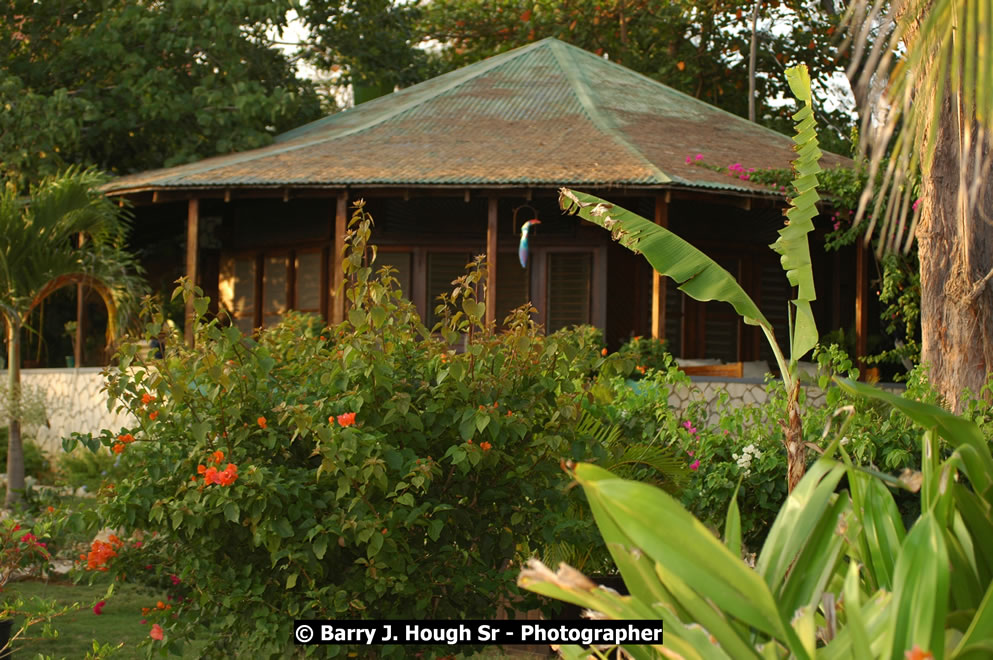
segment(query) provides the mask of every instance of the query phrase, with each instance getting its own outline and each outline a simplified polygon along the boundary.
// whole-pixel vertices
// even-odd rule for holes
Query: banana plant
[[[993,553],[993,456],[976,424],[930,405],[910,401],[862,384],[839,381],[849,391],[888,402],[925,427],[921,473],[901,480],[854,465],[836,440],[808,472],[784,503],[752,569],[741,560],[737,506],[731,501],[724,543],[663,490],[619,478],[596,465],[578,464],[572,474],[584,490],[600,530],[631,594],[624,597],[599,587],[565,564],[553,571],[534,559],[518,578],[521,587],[585,607],[616,619],[661,619],[666,634],[662,645],[625,648],[634,658],[864,658],[973,659],[993,657],[993,583],[990,570]],[[890,487],[920,489],[921,515],[909,530],[905,530]],[[562,650],[565,657],[584,657],[589,652],[573,646]],[[848,476],[848,489],[837,492],[841,477]],[[950,450],[942,459],[942,439]]]
[[[775,337],[773,327],[733,276],[712,259],[669,230],[636,214],[595,196],[563,188],[560,192],[560,205],[563,211],[577,215],[612,232],[613,239],[629,249],[644,256],[656,271],[675,280],[680,290],[696,300],[705,301],[716,300],[730,303],[746,324],[760,327],[771,347],[788,393],[786,419],[782,421],[788,458],[788,485],[791,492],[804,474],[806,461],[798,399],[799,385],[797,362],[817,344],[818,335],[810,304],[816,297],[807,235],[813,228],[813,218],[817,216],[819,159],[821,155],[816,134],[809,75],[805,65],[787,69],[786,76],[792,91],[803,105],[793,116],[796,133],[793,137],[797,158],[793,161],[794,177],[791,185],[795,194],[790,198],[786,224],[779,232],[779,239],[769,247],[781,255],[781,262],[791,286],[797,287],[796,298],[791,301],[790,356],[788,362]]]

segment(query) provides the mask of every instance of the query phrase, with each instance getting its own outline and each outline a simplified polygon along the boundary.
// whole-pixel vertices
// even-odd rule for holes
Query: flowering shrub
[[[239,650],[254,657],[279,656],[290,643],[293,618],[489,618],[515,591],[512,564],[560,533],[572,497],[560,461],[588,457],[596,452],[575,427],[597,371],[607,377],[620,372],[620,359],[600,356],[600,345],[588,331],[568,331],[546,337],[531,323],[528,308],[515,312],[501,335],[485,329],[477,292],[485,280],[485,267],[477,262],[443,299],[435,335],[424,327],[388,272],[375,274],[368,260],[369,218],[359,209],[352,221],[346,262],[351,306],[345,323],[330,329],[314,328],[310,318],[297,314],[251,338],[216,321],[199,320],[194,351],[170,340],[170,351],[150,369],[134,344],[122,347],[117,370],[108,373],[108,394],[139,419],[137,427],[101,437],[102,445],[125,444],[120,460],[126,475],[102,493],[101,514],[106,525],[145,541],[140,547],[126,542],[106,564],[115,576],[162,586],[166,575],[176,576],[184,590],[167,615],[156,620],[150,638],[175,651],[183,638],[211,636],[232,655]],[[590,523],[563,532],[578,545],[595,536]],[[147,332],[155,337],[163,326],[151,321]],[[196,310],[203,315],[207,301],[196,299]]]

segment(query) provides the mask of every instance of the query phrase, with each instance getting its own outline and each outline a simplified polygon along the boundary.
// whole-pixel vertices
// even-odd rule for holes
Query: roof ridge
[[[675,180],[660,169],[653,163],[625,137],[609,119],[595,104],[584,80],[577,74],[570,58],[572,49],[586,53],[587,51],[562,41],[555,39],[555,43],[550,44],[552,52],[566,76],[580,104],[586,112],[592,122],[645,165],[647,169],[658,178],[658,183],[671,183]],[[568,49],[559,48],[560,45],[568,47]]]
[[[300,149],[334,139],[338,139],[365,130],[433,99],[439,94],[449,91],[473,79],[481,74],[503,65],[509,60],[536,48],[547,41],[559,41],[553,38],[546,38],[499,54],[394,93],[399,95],[406,91],[413,90],[423,84],[438,80],[452,74],[453,81],[440,86],[430,95],[425,95],[407,103],[401,103],[395,108],[388,112],[366,120],[353,127],[331,134],[323,133],[308,140],[294,142],[295,138],[288,138],[281,148],[275,143],[243,152],[213,156],[187,165],[191,168],[182,172],[182,176],[201,174],[217,167],[224,167],[252,160],[256,157],[255,152],[265,148],[267,157]],[[304,126],[311,126],[315,123],[343,116],[347,110],[315,121]],[[223,159],[223,162],[208,162],[216,160]]]

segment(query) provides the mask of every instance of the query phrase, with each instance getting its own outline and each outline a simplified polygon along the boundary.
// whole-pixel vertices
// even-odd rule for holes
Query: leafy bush
[[[635,336],[628,340],[619,348],[618,353],[623,357],[631,360],[636,366],[636,378],[638,373],[644,374],[647,369],[665,369],[670,365],[668,361],[671,357],[667,349],[667,340],[650,337]]]
[[[308,317],[297,314],[251,338],[216,321],[198,323],[195,350],[169,340],[170,351],[151,370],[134,343],[122,347],[117,370],[108,374],[108,393],[140,420],[136,427],[116,435],[106,430],[98,441],[120,455],[124,476],[102,489],[102,520],[124,533],[112,553],[102,553],[111,571],[132,580],[175,575],[189,590],[161,623],[168,649],[206,627],[227,654],[250,649],[253,657],[280,655],[289,641],[293,618],[487,618],[516,593],[511,564],[554,540],[589,545],[592,525],[569,523],[570,496],[559,462],[606,456],[593,435],[580,432],[578,423],[596,371],[605,379],[621,372],[623,360],[599,355],[599,340],[583,329],[543,336],[524,308],[516,312],[501,335],[486,331],[477,292],[485,280],[485,267],[477,261],[442,300],[434,335],[425,328],[387,270],[375,274],[369,262],[370,221],[359,206],[350,225],[346,269],[351,307],[346,322],[313,337]],[[206,299],[195,299],[197,314],[206,312]],[[152,337],[163,329],[158,321],[146,328]],[[142,562],[154,571],[132,571]]]
[[[664,492],[614,475],[593,465],[577,465],[574,475],[587,494],[598,523],[632,595],[626,599],[600,588],[566,565],[554,572],[534,560],[518,579],[525,588],[604,613],[609,619],[656,619],[665,623],[665,652],[656,647],[628,647],[633,657],[760,657],[837,658],[846,657],[971,658],[988,657],[993,641],[988,623],[993,615],[993,573],[987,560],[993,551],[991,504],[993,461],[988,442],[976,424],[938,408],[844,380],[841,385],[862,404],[865,396],[893,407],[922,427],[921,472],[900,479],[858,468],[840,444],[842,429],[783,505],[753,567],[743,563],[739,509],[732,498],[723,543]],[[919,493],[920,515],[906,528],[889,489],[896,487]],[[589,652],[577,647],[563,647],[564,658],[585,658]],[[951,451],[941,457],[939,436]]]

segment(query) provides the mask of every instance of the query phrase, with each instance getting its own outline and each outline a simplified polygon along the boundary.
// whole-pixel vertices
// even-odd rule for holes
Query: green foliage
[[[667,360],[670,356],[667,349],[667,340],[648,337],[635,336],[624,343],[617,352],[620,356],[633,362],[640,373],[646,369],[664,369],[669,365]]]
[[[579,424],[597,369],[605,379],[622,373],[624,360],[599,355],[600,337],[583,329],[543,336],[522,307],[500,335],[485,328],[477,290],[485,280],[484,265],[475,262],[445,298],[437,338],[425,328],[387,270],[373,271],[370,220],[359,206],[350,225],[345,259],[350,305],[346,323],[313,336],[309,318],[299,314],[250,338],[217,321],[198,320],[196,350],[170,340],[165,358],[146,364],[136,343],[123,346],[107,385],[108,394],[140,421],[134,428],[101,435],[100,442],[120,454],[123,473],[103,494],[100,513],[105,524],[147,542],[138,549],[127,539],[120,554],[133,553],[188,585],[188,600],[172,608],[178,619],[163,619],[167,648],[178,650],[182,639],[204,634],[260,658],[283,653],[293,618],[487,618],[514,589],[510,565],[555,541],[588,546],[591,528],[568,517],[577,493],[567,491],[561,460],[606,460],[612,456],[599,433]],[[110,567],[115,574],[142,581],[144,572],[127,569],[129,560]],[[151,316],[146,330],[151,337],[162,331],[161,319]],[[67,450],[97,440],[77,437],[66,439]],[[206,299],[195,299],[197,314],[206,312]]]
[[[748,116],[748,59],[754,3],[677,0],[663,3],[623,0],[576,0],[566,3],[555,0],[540,0],[524,4],[511,0],[436,0],[426,4],[419,28],[427,38],[439,41],[443,46],[438,57],[449,70],[545,37],[554,37],[601,55],[681,91],[741,116]],[[828,94],[834,73],[845,71],[848,53],[840,52],[832,36],[841,18],[829,4],[790,0],[774,3],[760,5],[756,71],[757,121],[786,133],[790,132],[789,109],[765,101],[789,96],[781,74],[784,67],[805,63],[812,73],[818,93]],[[847,154],[847,127],[853,120],[842,111],[833,111],[829,116],[831,150]]]
[[[0,7],[0,105],[4,110],[0,115],[0,170],[5,178],[25,184],[70,164],[96,165],[114,173],[126,173],[269,144],[273,135],[318,117],[319,105],[311,84],[298,79],[289,58],[272,43],[273,34],[285,27],[290,2],[197,2],[141,3],[119,0],[95,3],[84,0],[50,3],[15,0]]]
[[[23,442],[25,474],[44,483],[50,483],[53,478],[53,472],[51,462],[43,449],[36,442],[26,437]],[[6,465],[7,456],[8,434],[8,427],[0,427],[0,465]]]
[[[993,516],[989,515],[993,457],[978,426],[940,409],[849,381],[839,382],[849,395],[883,401],[922,426],[921,472],[903,480],[857,468],[836,438],[782,506],[752,569],[737,554],[736,505],[729,507],[727,541],[722,543],[667,494],[644,484],[623,480],[593,465],[578,465],[574,474],[586,493],[599,526],[632,595],[624,598],[597,588],[566,565],[553,572],[537,561],[520,573],[519,582],[525,588],[602,612],[610,619],[661,619],[666,627],[665,648],[686,657],[795,657],[799,658],[898,657],[972,658],[987,655],[993,643],[988,622],[993,614],[993,575],[986,559],[993,548]],[[920,516],[906,529],[888,487],[901,487],[920,492]],[[662,657],[658,649],[628,648],[635,657]],[[939,452],[939,436],[951,450],[951,455]],[[567,657],[578,657],[579,649],[567,649]],[[842,477],[847,477],[847,487],[839,488]]]

